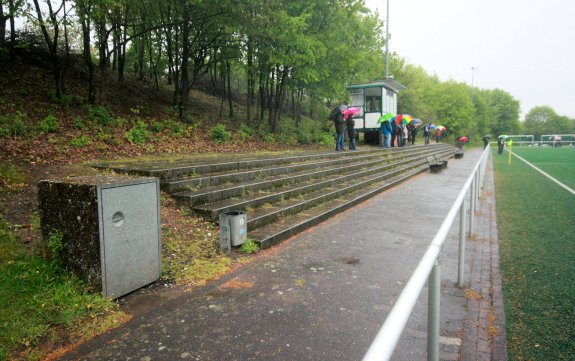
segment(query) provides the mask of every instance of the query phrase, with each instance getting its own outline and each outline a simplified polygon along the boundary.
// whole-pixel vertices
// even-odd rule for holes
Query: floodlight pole
[[[477,67],[471,67],[472,76],[471,83],[471,87],[473,90],[474,84],[474,71],[480,69]]]
[[[389,0],[387,0],[386,24],[386,70],[385,79],[389,79]]]

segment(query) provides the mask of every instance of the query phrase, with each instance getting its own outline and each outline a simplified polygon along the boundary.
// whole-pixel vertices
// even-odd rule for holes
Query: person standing
[[[426,124],[423,129],[424,140],[424,144],[429,146],[430,138],[431,129],[429,124]]]
[[[503,151],[504,145],[504,139],[500,137],[498,139],[498,155],[501,155]]]
[[[401,123],[399,124],[396,123],[395,134],[397,143],[397,147],[402,147],[403,143],[403,139],[402,141],[403,135],[403,129]]]
[[[440,135],[441,131],[438,129],[436,129],[435,132],[436,143],[439,143]]]
[[[390,123],[390,121],[383,121],[381,125],[382,130],[383,134],[383,147],[386,148],[390,148],[390,140],[392,131],[392,127]]]
[[[398,126],[395,120],[391,120],[391,147],[395,147],[396,140],[398,132]]]
[[[344,116],[342,112],[338,112],[340,113],[336,115],[335,120],[336,136],[337,134],[336,145],[336,151],[344,151],[344,141],[345,135],[344,137],[345,129],[345,120]]]
[[[406,124],[403,124],[402,131],[402,146],[404,146],[407,144],[409,133],[408,128]]]
[[[411,142],[411,145],[414,145],[417,132],[417,129],[413,123],[413,121],[408,124],[408,128],[409,134],[408,138]]]
[[[490,141],[490,137],[487,135],[485,135],[482,139],[484,145],[483,149],[484,149],[489,145]]]
[[[356,147],[356,132],[354,126],[355,128],[355,122],[352,115],[350,114],[349,114],[346,120],[349,142],[349,150],[357,150]]]

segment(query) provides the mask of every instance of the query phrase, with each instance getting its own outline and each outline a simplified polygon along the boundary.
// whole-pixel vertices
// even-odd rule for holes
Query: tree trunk
[[[47,2],[49,13],[50,21],[53,27],[54,39],[51,38],[47,30],[42,14],[38,0],[33,0],[35,7],[39,24],[43,35],[49,50],[49,54],[53,68],[53,76],[55,81],[56,93],[56,97],[59,99],[62,95],[62,88],[61,67],[57,51],[58,51],[58,43],[59,29],[58,22],[50,1]]]
[[[223,110],[223,106],[225,101],[226,93],[226,81],[225,76],[226,78],[226,73],[223,68],[224,68],[225,64],[223,58],[220,62],[220,69],[221,67],[220,74],[220,84],[221,92],[219,92],[221,101],[220,104],[220,111],[219,116],[222,117]]]
[[[251,37],[248,37],[247,44],[247,101],[246,105],[247,117],[247,121],[248,125],[252,126],[252,107],[254,100],[254,85],[253,62],[253,42]]]
[[[127,29],[127,25],[124,23],[121,29],[123,41],[122,39],[122,45],[118,49],[118,79],[120,87],[122,87],[124,83],[124,77],[126,58]]]
[[[15,19],[14,15],[16,11],[16,7],[14,1],[15,0],[9,0],[9,7],[10,15],[9,13],[10,31],[10,47],[9,52],[10,60],[14,60],[15,58],[16,35],[15,23]],[[1,38],[4,39],[4,36]]]
[[[3,2],[4,1],[0,0],[0,46],[5,44],[6,30],[6,25],[7,21],[9,18],[9,16],[5,15],[4,16]]]
[[[189,71],[190,43],[190,28],[189,30],[190,14],[187,5],[184,5],[184,13],[182,33],[182,51],[181,74],[180,90],[179,103],[179,119],[184,120],[186,115],[189,89]]]
[[[229,108],[229,117],[232,118],[234,117],[231,88],[231,67],[230,63],[227,59],[226,61],[227,81],[228,104]]]
[[[90,35],[91,27],[90,18],[88,14],[92,9],[84,9],[80,12],[82,30],[83,40],[83,55],[84,61],[88,69],[88,98],[90,103],[93,104],[95,103],[96,95],[96,90],[94,82],[94,64],[91,57]]]

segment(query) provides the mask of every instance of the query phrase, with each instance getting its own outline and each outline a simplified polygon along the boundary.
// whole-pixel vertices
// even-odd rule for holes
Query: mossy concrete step
[[[398,167],[404,167],[415,162],[421,162],[425,156],[415,156],[391,163],[388,162],[347,172],[340,172],[334,175],[330,174],[320,178],[312,179],[296,183],[292,183],[276,188],[265,190],[261,190],[239,197],[231,198],[198,206],[192,207],[195,212],[211,220],[217,220],[220,213],[233,210],[245,210],[249,208],[255,208],[265,204],[272,204],[283,201],[315,191],[332,187],[336,187],[351,181],[356,181],[379,175],[384,172],[388,172]]]
[[[301,196],[276,203],[270,204],[252,210],[248,208],[248,230],[252,230],[277,221],[278,219],[301,212],[305,210],[368,186],[372,184],[403,173],[409,172],[414,169],[418,169],[427,164],[423,161],[418,161],[403,167],[398,168],[391,171],[385,172],[363,179],[348,181],[334,187],[321,189]]]
[[[255,191],[270,189],[307,181],[311,179],[320,179],[328,176],[345,174],[358,171],[365,168],[376,167],[383,164],[389,164],[392,162],[400,162],[409,159],[414,159],[418,157],[424,157],[430,153],[424,150],[418,150],[412,153],[397,153],[393,158],[387,155],[373,158],[373,160],[367,160],[361,157],[361,161],[353,162],[348,162],[341,166],[336,165],[323,168],[318,166],[296,172],[271,176],[267,177],[262,180],[249,180],[237,184],[231,183],[216,186],[206,187],[202,187],[198,190],[193,190],[174,193],[173,195],[181,204],[192,207],[199,205],[236,197],[243,197]]]
[[[310,153],[304,152],[273,153],[268,152],[254,156],[253,154],[216,154],[207,156],[197,155],[177,158],[161,157],[153,160],[119,161],[101,162],[90,165],[93,167],[103,169],[111,169],[119,173],[158,177],[162,180],[208,174],[212,173],[235,172],[251,169],[296,163],[356,156],[387,151],[378,147],[372,147],[353,152],[335,152],[331,151]],[[405,148],[394,148],[398,151]],[[416,148],[422,146],[412,146],[411,148]],[[443,144],[432,145],[439,146]]]
[[[282,217],[275,222],[254,230],[248,229],[248,238],[253,240],[260,245],[262,249],[268,248],[305,230],[378,194],[418,174],[428,170],[427,164],[421,164],[420,166],[409,171],[367,186],[318,205],[293,215]]]
[[[178,158],[175,162],[171,159],[148,161],[142,161],[135,163],[131,161],[123,162],[116,161],[91,164],[94,168],[111,169],[119,173],[127,173],[131,174],[157,177],[162,180],[213,173],[235,172],[258,168],[325,159],[335,159],[343,157],[351,157],[373,153],[382,152],[381,148],[375,147],[353,152],[335,152],[331,151],[310,153],[306,152],[297,152],[286,155],[271,155],[267,153],[257,156],[242,154],[204,156],[185,158]]]

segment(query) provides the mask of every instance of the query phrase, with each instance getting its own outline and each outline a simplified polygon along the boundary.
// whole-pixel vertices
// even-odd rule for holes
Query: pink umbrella
[[[360,108],[356,107],[353,107],[345,109],[342,113],[345,116],[343,117],[347,119],[351,116],[353,116],[359,113],[360,112]]]
[[[467,142],[469,139],[469,138],[465,136],[461,136],[463,137],[459,138],[459,141],[463,143]]]

